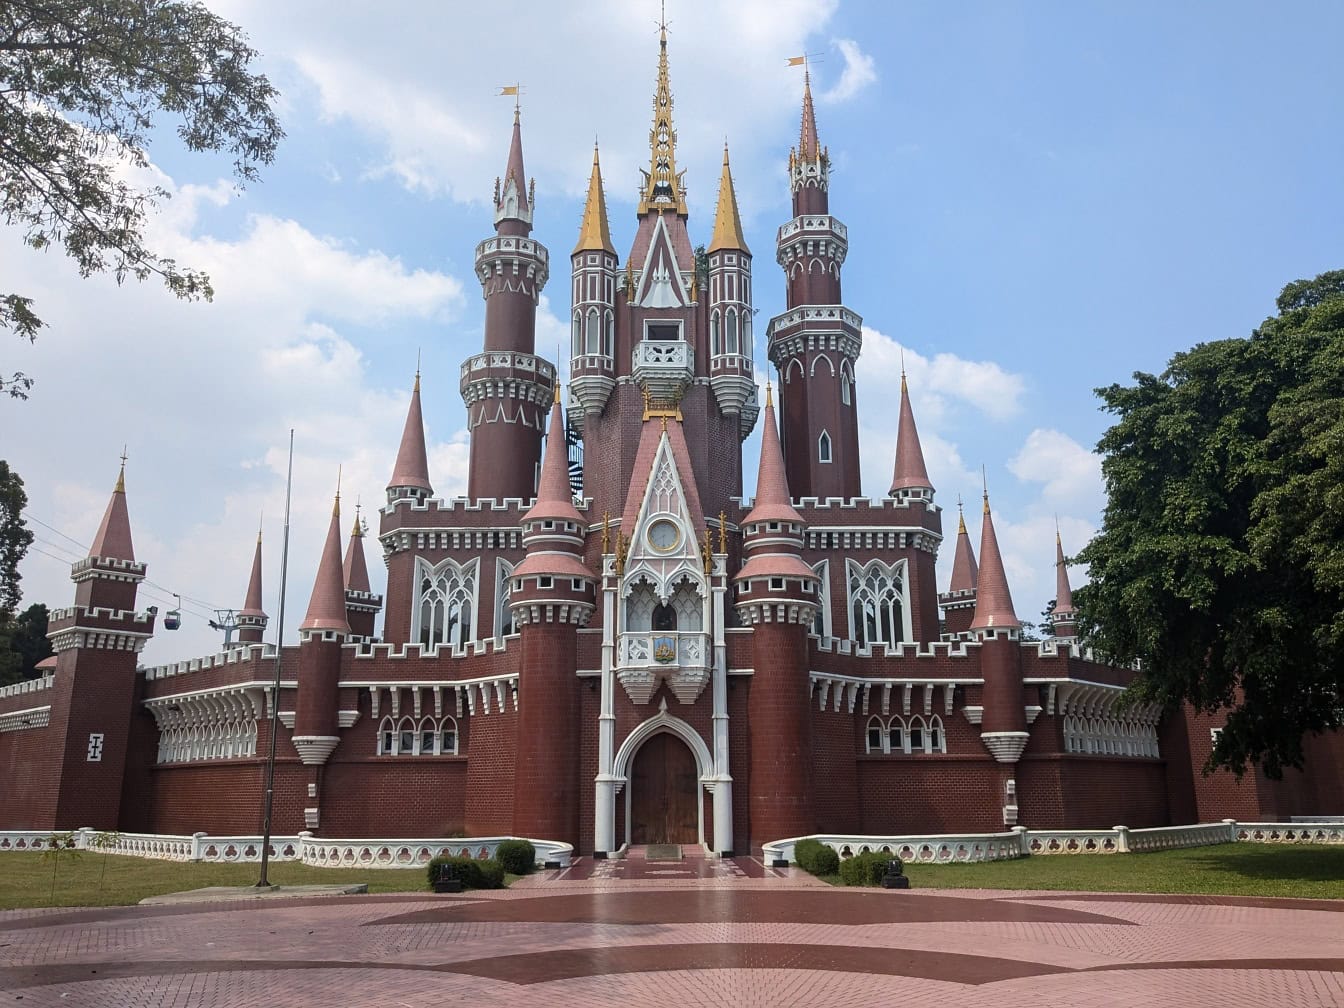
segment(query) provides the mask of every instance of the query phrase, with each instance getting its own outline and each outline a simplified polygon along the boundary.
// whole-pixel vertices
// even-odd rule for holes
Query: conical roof
[[[523,162],[520,117],[520,111],[515,107],[515,112],[509,154],[505,171],[503,187],[506,191],[510,180],[515,184],[518,195],[518,215],[525,215],[528,209],[527,186]]]
[[[344,579],[340,546],[340,511],[338,494],[336,498],[310,602],[305,619],[300,625],[300,630],[323,631],[329,630],[349,634],[350,630],[346,615]]]
[[[259,530],[257,538],[253,562],[244,605],[238,615],[265,618],[266,614],[262,608],[262,537]]]
[[[1060,535],[1057,529],[1056,544],[1056,551],[1057,555],[1056,564],[1056,603],[1053,611],[1056,616],[1075,613],[1065,559]]]
[[[420,386],[420,377],[417,371],[412,396],[394,469],[387,488],[404,487],[420,489],[428,493],[432,493],[428,472],[425,436],[421,409]]]
[[[123,461],[116,485],[110,499],[92,545],[90,556],[134,562],[134,554],[126,500]]]
[[[717,210],[712,238],[707,251],[711,253],[724,249],[737,250],[750,254],[743,232],[730,168],[728,147],[725,143]]]
[[[993,523],[987,492],[984,499],[976,607],[970,630],[1020,628],[1021,624],[1015,613]]]
[[[891,495],[895,495],[898,490],[909,489],[933,489],[928,476],[910,401],[906,379],[903,372],[901,382],[897,444]]]
[[[810,71],[805,70],[805,84],[800,131],[799,157],[803,159],[815,159],[820,154],[820,149],[810,84]]]
[[[753,508],[744,521],[748,524],[763,521],[787,521],[801,524],[803,520],[796,510],[792,507],[775,417],[771,390],[767,389],[759,469]]]
[[[595,142],[590,182],[579,237],[573,253],[602,250],[614,256],[616,254],[610,233],[602,179],[600,169],[598,149]]]
[[[975,591],[977,587],[978,573],[976,561],[959,503],[959,524],[949,591],[954,593]]]
[[[540,473],[536,500],[524,517],[524,523],[540,519],[556,519],[580,523],[584,522],[573,503],[573,494],[569,479],[565,428],[560,401],[560,389],[557,383],[555,401],[552,408]]]
[[[364,534],[359,516],[357,512],[348,543],[343,566],[343,577],[346,590],[370,594],[371,590],[362,540]]]

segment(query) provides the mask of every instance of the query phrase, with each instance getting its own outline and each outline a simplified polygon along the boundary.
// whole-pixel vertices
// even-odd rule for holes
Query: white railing
[[[664,665],[683,668],[708,668],[710,661],[710,638],[708,634],[697,631],[640,631],[621,634],[619,664],[624,667],[654,665]]]
[[[0,831],[0,851],[42,851],[57,846],[71,846],[77,849],[164,860],[216,863],[253,863],[261,861],[262,836],[212,836],[202,832],[186,835],[124,833],[83,828],[71,831]],[[507,836],[452,839],[347,839],[319,838],[306,831],[290,836],[272,836],[269,857],[278,861],[298,861],[320,867],[408,868],[421,866],[439,855],[462,855],[478,859],[493,857]],[[571,845],[552,841],[532,840],[538,863],[555,862],[568,867],[574,851]]]
[[[890,853],[905,862],[926,863],[964,863],[1012,859],[1022,856],[1022,846],[1017,832],[1010,833],[885,836],[853,836],[819,835],[808,838],[793,838],[763,845],[763,858],[768,862],[775,860],[793,860],[795,844],[802,839],[815,839],[836,851],[842,859],[868,852]]]
[[[1277,843],[1344,844],[1344,820],[1333,816],[1333,823],[1324,817],[1315,817],[1321,821],[1278,823],[1241,823],[1228,821],[1235,833],[1235,839],[1242,842]]]

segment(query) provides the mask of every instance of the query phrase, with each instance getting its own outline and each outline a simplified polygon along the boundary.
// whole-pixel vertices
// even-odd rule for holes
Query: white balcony
[[[690,385],[694,375],[694,355],[691,346],[682,340],[655,340],[645,339],[636,344],[632,356],[632,368],[636,381],[648,390],[653,400],[660,402],[677,402],[686,388]]]
[[[712,668],[712,648],[709,634],[701,632],[675,631],[642,631],[620,634],[617,658],[617,675],[632,700],[637,703],[648,703],[660,682],[666,681],[681,703],[692,704],[709,681]]]

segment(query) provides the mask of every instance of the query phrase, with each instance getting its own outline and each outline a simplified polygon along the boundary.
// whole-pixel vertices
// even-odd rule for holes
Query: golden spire
[[[773,408],[773,401],[772,386],[771,382],[767,381],[766,398],[766,408]]]
[[[120,457],[121,461],[120,469],[118,479],[114,489],[114,493],[125,494],[124,474],[125,466],[128,457],[125,445],[123,451]]]
[[[719,551],[722,555],[727,553],[726,520],[726,513],[721,510],[719,516]]]
[[[730,169],[728,148],[725,142],[718,204],[712,239],[707,251],[712,253],[722,249],[740,250],[749,254],[749,249],[744,238]]]
[[[338,481],[333,508],[333,517],[339,520],[340,512],[340,489],[343,465],[338,465]]]
[[[363,532],[361,518],[360,514],[361,510],[361,506],[357,499],[354,522],[351,532],[351,537],[363,538]]]
[[[958,534],[967,534],[967,530],[964,519],[964,514],[962,502],[960,495],[958,495],[959,523]]]
[[[655,94],[653,100],[653,124],[650,133],[651,157],[650,168],[646,175],[638,211],[642,215],[657,210],[673,209],[684,217],[687,213],[680,174],[676,171],[675,154],[676,135],[672,117],[674,102],[670,91],[667,54],[666,16],[660,22],[660,49]]]
[[[614,256],[615,252],[610,234],[599,160],[598,147],[595,141],[592,168],[589,187],[578,240],[573,253],[590,250],[602,250]]]
[[[983,501],[983,514],[987,515],[990,514],[990,508],[989,497],[987,487],[987,476],[984,465],[982,465]]]

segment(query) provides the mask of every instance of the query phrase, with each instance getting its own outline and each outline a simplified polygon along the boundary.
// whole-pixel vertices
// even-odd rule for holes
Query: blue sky
[[[1072,553],[1097,529],[1104,497],[1093,446],[1107,425],[1091,389],[1163,367],[1172,354],[1203,340],[1245,335],[1268,314],[1284,283],[1341,266],[1344,74],[1338,56],[1344,8],[1334,3],[940,3],[744,0],[725,10],[709,0],[671,0],[667,16],[680,167],[686,167],[693,239],[709,238],[723,141],[729,142],[762,321],[783,309],[783,281],[773,261],[774,229],[790,215],[784,163],[797,135],[801,78],[785,58],[811,53],[820,133],[833,158],[831,210],[850,226],[843,294],[868,327],[858,373],[866,493],[880,495],[889,484],[901,349],[938,501],[953,514],[958,493],[975,503],[984,464],[1018,613],[1032,619],[1051,596],[1054,516]],[[50,326],[32,348],[11,343],[4,361],[40,378],[29,403],[0,402],[3,454],[26,479],[40,543],[22,567],[26,598],[65,606],[73,594],[64,562],[87,546],[112,486],[123,442],[137,551],[154,583],[141,603],[163,605],[165,592],[220,606],[240,605],[259,512],[265,511],[268,610],[276,616],[286,436],[296,427],[297,454],[288,623],[304,611],[339,465],[344,465],[345,504],[378,502],[391,469],[417,352],[422,353],[433,482],[447,495],[465,487],[465,431],[456,367],[481,345],[482,305],[472,270],[473,247],[492,230],[488,198],[505,159],[512,105],[498,86],[522,82],[525,161],[538,186],[536,236],[551,249],[554,272],[539,320],[538,351],[548,357],[565,337],[567,257],[576,235],[594,138],[600,143],[613,236],[622,255],[632,239],[638,167],[645,166],[657,40],[655,0],[382,5],[226,0],[213,8],[245,27],[280,89],[287,140],[260,184],[234,192],[223,161],[184,154],[166,135],[151,152],[158,181],[176,193],[152,227],[161,248],[211,273],[218,293],[212,305],[175,303],[160,287],[78,279],[59,253],[35,254],[0,234],[4,286],[36,296]],[[213,649],[196,604],[178,634],[161,633],[144,655],[153,664]],[[372,539],[370,571],[382,576]]]

